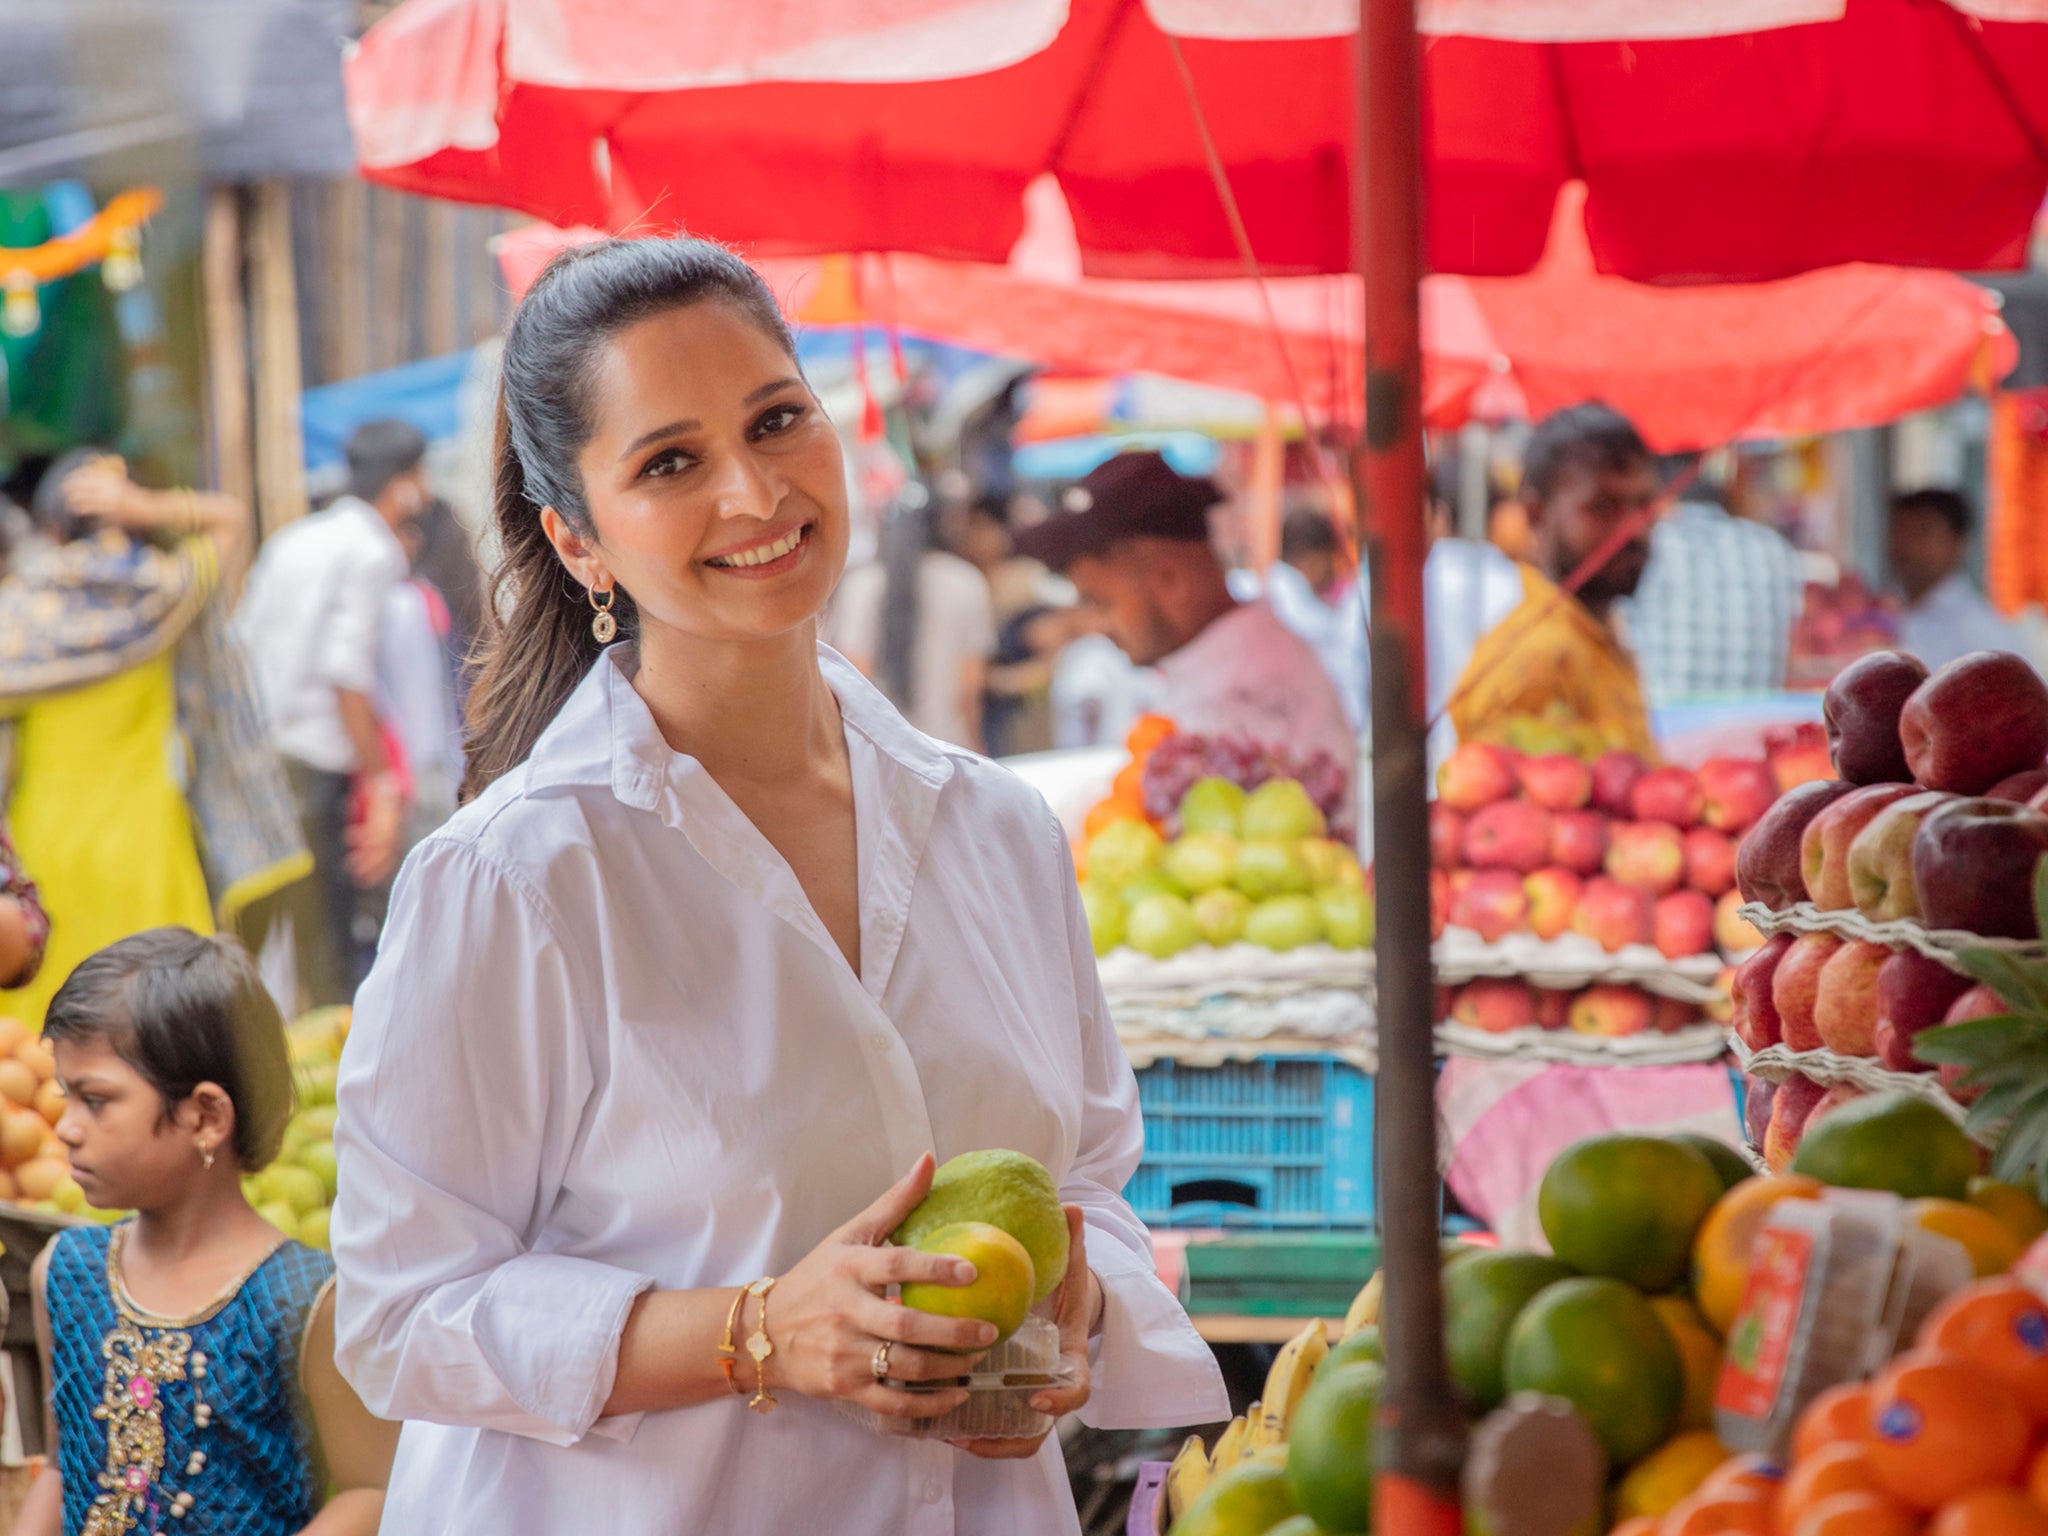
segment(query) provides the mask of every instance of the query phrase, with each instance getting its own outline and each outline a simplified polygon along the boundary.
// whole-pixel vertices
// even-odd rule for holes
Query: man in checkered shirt
[[[1695,484],[1653,529],[1649,564],[1626,615],[1647,697],[1653,706],[1694,699],[1781,691],[1785,684],[1791,631],[1804,603],[1804,582],[1799,554],[1783,536],[1767,526],[1732,516],[1711,488]]]

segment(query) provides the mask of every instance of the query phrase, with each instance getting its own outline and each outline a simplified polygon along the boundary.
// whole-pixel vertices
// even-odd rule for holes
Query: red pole
[[[1353,468],[1370,543],[1374,856],[1377,900],[1378,1162],[1385,1290],[1381,1313],[1388,1377],[1378,1425],[1375,1529],[1401,1536],[1453,1536],[1462,1528],[1457,1489],[1466,1431],[1445,1366],[1439,1256],[1429,878],[1422,568],[1426,546],[1418,293],[1423,264],[1418,50],[1413,0],[1361,0],[1361,149],[1354,162],[1354,259],[1365,288],[1365,431]]]

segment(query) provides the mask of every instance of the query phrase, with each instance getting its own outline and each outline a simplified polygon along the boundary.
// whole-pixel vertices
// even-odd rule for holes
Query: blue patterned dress
[[[309,1318],[334,1269],[326,1255],[287,1240],[223,1298],[185,1319],[158,1318],[137,1308],[117,1278],[123,1226],[70,1229],[57,1240],[47,1268],[45,1298],[52,1334],[54,1390],[66,1536],[123,1536],[132,1532],[177,1532],[184,1536],[290,1536],[310,1522],[322,1499],[311,1420],[300,1385],[300,1349]]]

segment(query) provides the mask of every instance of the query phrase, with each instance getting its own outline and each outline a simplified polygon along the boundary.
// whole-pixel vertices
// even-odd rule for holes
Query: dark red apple
[[[2048,850],[2048,815],[2004,801],[1982,798],[1957,800],[1926,815],[1913,841],[1912,865],[1922,921],[1930,928],[1964,930],[1981,936],[2032,939],[2038,936],[2032,897],[2035,868]]]
[[[1924,793],[1910,784],[1886,783],[1860,787],[1823,810],[1807,826],[1802,838],[1802,876],[1810,900],[1825,910],[1847,909],[1855,905],[1847,860],[1855,837],[1889,805]]]
[[[1592,764],[1594,807],[1612,817],[1632,819],[1631,795],[1636,782],[1649,772],[1648,764],[1634,753],[1616,750],[1604,754]]]
[[[1792,1075],[1781,1084],[1774,1098],[1771,1117],[1762,1150],[1768,1167],[1775,1173],[1787,1171],[1796,1152],[1809,1118],[1826,1096],[1827,1090],[1804,1075]]]
[[[1888,1069],[1899,1071],[1927,1070],[1912,1054],[1912,1040],[1922,1031],[1942,1023],[1949,1008],[1972,986],[1968,977],[1913,950],[1900,950],[1883,963],[1877,978],[1877,1017],[1875,1034],[1880,1058]]]
[[[1773,936],[1759,949],[1736,968],[1731,990],[1734,1002],[1732,1025],[1739,1039],[1753,1052],[1781,1042],[1782,1026],[1773,998],[1773,977],[1779,963],[1793,944],[1795,936],[1789,932]]]
[[[2028,803],[2048,788],[2048,767],[2037,767],[2010,775],[1984,792],[1986,797]]]
[[[1915,657],[1892,650],[1861,656],[1838,673],[1824,695],[1823,712],[1831,758],[1839,777],[1855,784],[1910,781],[1912,777],[1900,738],[1900,716],[1907,700],[1928,678],[1928,668]]]
[[[1746,900],[1762,902],[1775,910],[1782,910],[1807,898],[1802,868],[1801,842],[1807,825],[1828,806],[1857,790],[1858,786],[1841,779],[1800,783],[1780,797],[1743,839],[1737,857],[1737,884]]]
[[[1980,651],[1965,655],[1938,670],[1908,698],[1900,718],[1900,739],[1914,778],[1926,787],[1976,797],[2010,775],[2041,766],[2048,753],[2048,687],[2025,659],[2010,652]]]
[[[1766,1078],[1750,1077],[1744,1083],[1743,1114],[1745,1137],[1751,1147],[1761,1151],[1770,1120],[1777,1085]]]
[[[1942,1022],[1946,1024],[1960,1023],[1970,1019],[2002,1015],[2012,1011],[2011,1006],[1988,986],[1977,985],[1962,994],[1951,1006]],[[1960,1080],[1967,1068],[1951,1064],[1942,1064],[1938,1070],[1938,1081],[1945,1092],[1958,1103],[1971,1104],[1982,1096],[1982,1087],[1964,1087]]]
[[[1843,945],[1839,938],[1822,932],[1800,935],[1772,973],[1772,999],[1780,1021],[1783,1043],[1791,1050],[1804,1052],[1821,1049],[1825,1043],[1820,1034],[1816,1015],[1823,969]]]

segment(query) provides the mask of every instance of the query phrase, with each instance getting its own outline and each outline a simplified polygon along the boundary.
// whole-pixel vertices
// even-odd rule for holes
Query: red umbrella
[[[2008,373],[2018,352],[1989,292],[1952,274],[1855,265],[1754,285],[1654,288],[1594,273],[1575,187],[1561,200],[1549,251],[1534,273],[1518,278],[1428,277],[1422,293],[1425,421],[1442,430],[1476,419],[1534,419],[1567,404],[1599,397],[1629,415],[1659,451],[1873,424],[1953,399]],[[1065,368],[1105,373],[1148,372],[1249,392],[1327,420],[1354,415],[1362,376],[1362,296],[1354,278],[1276,278],[1269,285],[1275,332],[1255,284],[1241,280],[1145,281],[1083,278],[1074,230],[1056,186],[1047,179],[1027,192],[1026,234],[1004,266],[907,255],[765,259],[759,264],[795,322],[817,325],[886,323],[923,336]],[[601,233],[533,226],[500,239],[499,261],[516,296],[556,251]]]
[[[554,223],[625,227],[650,214],[769,253],[888,249],[1001,262],[1021,232],[1024,188],[1047,171],[1062,182],[1091,271],[1120,275],[1237,275],[1242,254],[1212,180],[1204,122],[1260,259],[1270,272],[1350,271],[1350,146],[1356,142],[1355,7],[1331,0],[842,0],[737,9],[724,0],[409,0],[367,33],[346,74],[364,173],[415,192],[517,208]],[[1586,229],[1600,268],[1647,280],[1756,279],[1859,259],[1966,269],[2017,265],[2048,180],[2048,28],[2003,18],[2048,18],[2046,0],[1438,0],[1424,62],[1428,261],[1439,272],[1518,274],[1540,258],[1560,187],[1587,182]]]

